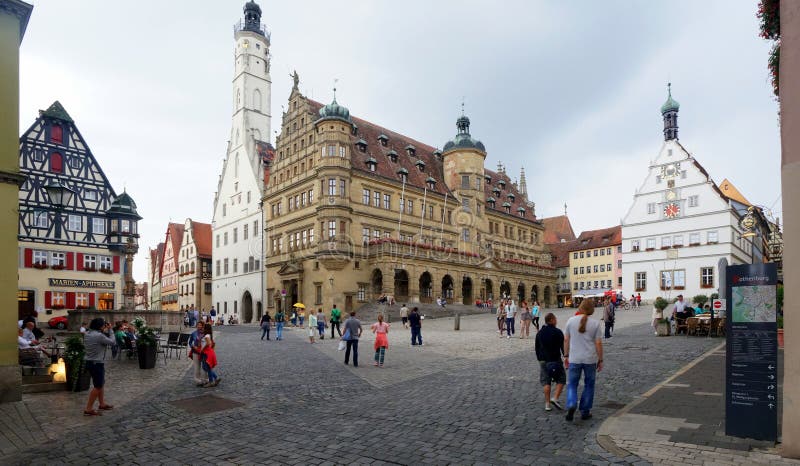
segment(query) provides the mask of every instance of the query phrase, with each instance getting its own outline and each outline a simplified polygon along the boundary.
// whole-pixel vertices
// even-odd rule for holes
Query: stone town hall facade
[[[471,303],[478,299],[497,299],[502,295],[554,304],[556,275],[543,242],[544,227],[535,215],[534,204],[528,200],[523,180],[517,188],[502,168],[495,172],[485,168],[486,148],[469,134],[470,120],[463,114],[457,121],[458,134],[440,150],[350,115],[349,110],[335,101],[325,106],[300,94],[297,75],[282,122],[263,202],[266,246],[267,310],[299,302],[329,310],[334,303],[347,312],[386,293],[401,302],[431,302],[441,296],[450,302]]]

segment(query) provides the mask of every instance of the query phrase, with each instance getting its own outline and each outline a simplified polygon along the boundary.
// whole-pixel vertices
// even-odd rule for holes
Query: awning
[[[583,298],[588,297],[604,297],[607,290],[605,289],[586,289],[584,290],[580,290],[580,294],[574,295],[572,297],[579,297]]]

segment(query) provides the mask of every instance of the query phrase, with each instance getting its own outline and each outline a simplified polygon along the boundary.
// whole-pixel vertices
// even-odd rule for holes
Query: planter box
[[[72,370],[71,365],[67,364],[65,365],[66,377],[66,390],[71,391],[77,392],[89,390],[91,383],[91,377],[88,371],[84,368],[83,368],[76,384],[73,383]]]
[[[671,326],[669,322],[659,322],[657,326],[657,330],[658,336],[670,336],[671,334]]]
[[[151,345],[147,346],[143,345],[138,345],[137,349],[139,365],[140,369],[153,369],[155,366],[156,357],[157,353],[157,345]]]

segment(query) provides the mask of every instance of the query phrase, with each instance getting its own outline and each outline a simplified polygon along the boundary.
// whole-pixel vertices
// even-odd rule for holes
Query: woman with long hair
[[[573,420],[576,409],[581,411],[581,419],[586,420],[592,418],[591,411],[593,403],[596,373],[602,370],[603,362],[602,331],[599,320],[589,318],[594,312],[594,304],[592,299],[584,299],[579,306],[579,313],[568,320],[564,330],[565,338],[564,345],[566,352],[564,359],[567,370],[567,421]],[[584,386],[579,405],[577,391],[582,374],[584,378]]]
[[[520,315],[521,330],[520,339],[529,338],[530,334],[530,329],[532,318],[532,312],[527,303],[523,302],[520,307],[522,308]]]
[[[497,308],[496,315],[497,322],[499,333],[501,339],[503,336],[503,331],[505,327],[505,320],[506,314],[505,305],[505,301],[501,300]]]
[[[374,347],[375,350],[374,361],[375,366],[383,367],[386,349],[388,348],[388,333],[390,325],[384,322],[383,315],[379,313],[377,317],[378,321],[371,326],[372,331],[376,336]]]
[[[537,333],[538,332],[540,328],[539,323],[540,314],[540,310],[538,301],[534,301],[533,307],[532,310],[532,318],[533,324],[536,329]]]
[[[217,365],[217,359],[215,351],[215,343],[213,337],[213,331],[210,323],[206,323],[204,326],[204,336],[203,336],[201,353],[202,361],[202,366],[204,370],[208,375],[208,382],[203,387],[216,387],[221,380],[214,369]]]

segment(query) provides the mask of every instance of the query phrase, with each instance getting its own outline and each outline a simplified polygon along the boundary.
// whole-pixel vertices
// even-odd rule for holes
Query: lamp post
[[[50,202],[54,207],[56,211],[55,220],[55,231],[56,239],[61,239],[61,212],[70,202],[74,194],[73,190],[56,180],[49,182],[44,188],[47,193]]]

